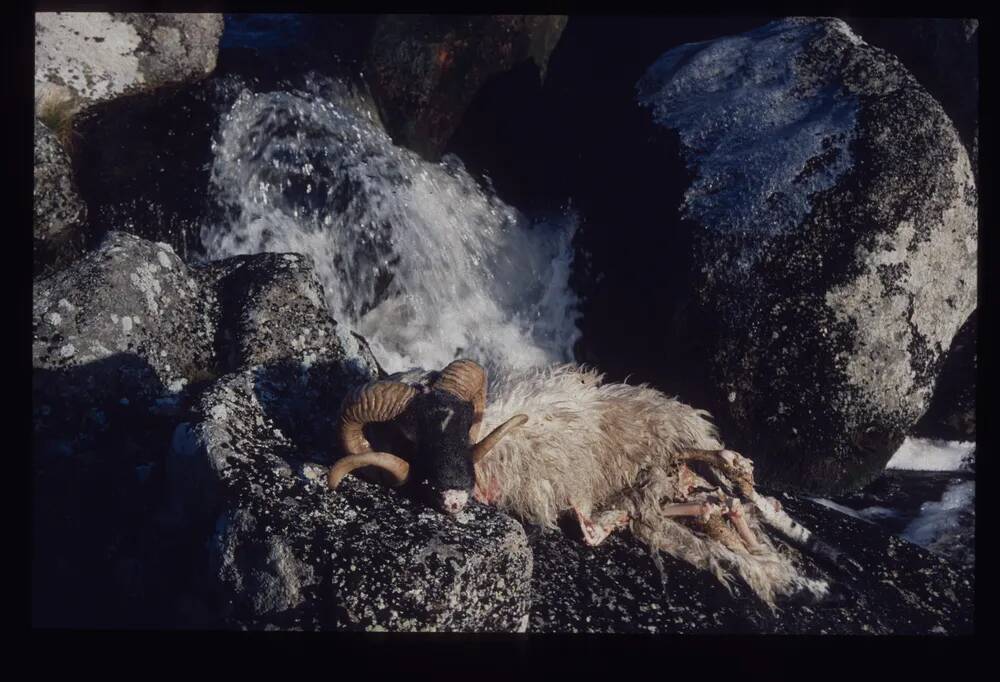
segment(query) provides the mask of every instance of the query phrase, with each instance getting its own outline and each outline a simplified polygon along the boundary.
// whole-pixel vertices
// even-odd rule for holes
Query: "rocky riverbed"
[[[33,619],[37,626],[537,632],[960,634],[971,632],[974,594],[977,203],[977,128],[965,95],[979,82],[943,81],[891,25],[808,18],[706,21],[680,18],[497,17],[42,13],[36,19],[33,335]],[[350,476],[333,492],[324,479],[340,451],[336,418],[344,395],[361,384],[410,367],[439,368],[455,357],[471,357],[495,372],[573,361],[593,363],[615,381],[644,382],[712,413],[727,445],[755,460],[759,482],[794,518],[852,558],[851,570],[781,545],[807,573],[832,585],[826,602],[765,605],[740,583],[730,586],[621,532],[594,549],[563,530],[542,529],[475,501],[455,517],[435,512],[410,487],[390,488],[376,477]],[[974,57],[975,22],[927,20],[919,30]]]

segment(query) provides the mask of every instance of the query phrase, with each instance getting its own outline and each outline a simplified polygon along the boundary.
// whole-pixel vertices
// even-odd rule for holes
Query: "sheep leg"
[[[746,551],[741,537],[730,528],[719,515],[714,515],[702,523],[703,529],[709,537],[721,543],[732,551],[740,553]]]
[[[748,550],[752,553],[756,553],[764,549],[757,540],[747,523],[743,513],[743,508],[739,499],[735,498],[728,498],[728,509],[724,514],[730,521]]]
[[[718,506],[707,502],[679,503],[675,503],[662,505],[661,509],[663,514],[668,517],[681,516],[699,517],[703,520],[707,520],[712,514],[718,510]]]
[[[754,502],[761,515],[762,520],[769,526],[777,531],[792,544],[852,577],[857,577],[864,572],[863,567],[855,560],[844,552],[820,539],[796,521],[782,509],[778,500],[755,493]]]
[[[611,510],[601,513],[594,521],[576,506],[573,506],[585,543],[590,546],[596,546],[600,544],[614,531],[627,525],[629,520],[627,513],[620,510]]]
[[[740,501],[735,498],[724,498],[721,505],[709,500],[690,503],[678,503],[663,505],[661,509],[665,516],[684,516],[697,518],[709,535],[735,551],[744,549],[757,553],[762,547],[747,524]],[[727,518],[736,531],[735,535],[721,520]]]

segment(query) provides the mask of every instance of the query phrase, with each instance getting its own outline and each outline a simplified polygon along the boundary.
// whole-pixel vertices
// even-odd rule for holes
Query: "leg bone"
[[[576,506],[572,506],[582,531],[584,542],[590,546],[596,546],[602,543],[614,530],[624,527],[628,522],[628,514],[620,510],[611,510],[601,513],[594,521],[590,518]]]

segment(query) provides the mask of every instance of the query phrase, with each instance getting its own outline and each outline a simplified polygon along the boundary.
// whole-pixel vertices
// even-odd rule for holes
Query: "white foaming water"
[[[439,368],[459,355],[490,365],[517,369],[572,360],[572,347],[577,338],[577,300],[569,285],[575,216],[569,214],[533,223],[479,186],[454,157],[435,165],[392,143],[370,105],[337,82],[310,77],[304,91],[259,93],[243,91],[221,123],[211,180],[227,216],[222,223],[203,230],[202,239],[210,259],[261,252],[296,252],[312,256],[334,318],[366,336],[383,367],[391,373],[413,367]]]
[[[917,438],[908,437],[887,464],[886,469],[921,471],[969,471],[974,460],[975,452],[975,443],[967,442]]]
[[[920,514],[903,530],[902,537],[909,541],[942,553],[947,553],[951,545],[956,544],[955,537],[963,526],[962,516],[974,515],[975,481],[962,481],[950,485],[945,491],[940,502],[927,502],[921,505]]]

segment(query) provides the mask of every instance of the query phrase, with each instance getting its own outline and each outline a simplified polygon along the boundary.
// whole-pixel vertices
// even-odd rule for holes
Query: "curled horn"
[[[355,389],[345,401],[340,418],[340,432],[341,444],[347,456],[338,461],[330,470],[327,483],[331,489],[336,488],[345,475],[358,468],[371,465],[384,469],[394,476],[397,486],[405,482],[409,469],[407,462],[390,453],[374,452],[362,429],[367,423],[390,421],[403,412],[416,394],[415,389],[403,383],[391,381],[379,381]]]
[[[499,442],[510,430],[522,425],[528,421],[528,416],[523,414],[519,414],[512,417],[496,428],[481,441],[474,446],[472,454],[472,459],[474,463],[479,463]]]
[[[330,489],[335,489],[346,475],[358,468],[371,465],[387,471],[394,477],[394,485],[398,486],[406,482],[409,472],[409,464],[404,460],[390,453],[382,452],[368,452],[363,454],[350,455],[339,460],[330,470],[328,477],[328,485]]]
[[[472,403],[474,412],[473,420],[470,430],[470,442],[476,442],[485,409],[487,380],[485,370],[473,360],[461,359],[452,362],[442,370],[438,379],[434,382],[433,387],[450,393],[464,400]]]

